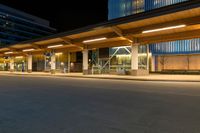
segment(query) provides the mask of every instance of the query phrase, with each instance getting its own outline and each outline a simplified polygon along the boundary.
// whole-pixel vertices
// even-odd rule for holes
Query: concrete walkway
[[[35,72],[31,73],[23,72],[24,73],[20,72],[0,72],[0,75],[8,75],[13,76],[11,75],[32,76],[45,76],[62,77],[67,77],[84,78],[90,78],[107,79],[124,80],[130,80],[147,81],[166,81],[183,82],[200,82],[200,75],[178,75],[160,74],[151,74],[147,76],[134,76],[116,75],[84,75],[81,73],[68,73],[66,74],[62,73],[58,73],[51,75],[53,74],[42,72]]]

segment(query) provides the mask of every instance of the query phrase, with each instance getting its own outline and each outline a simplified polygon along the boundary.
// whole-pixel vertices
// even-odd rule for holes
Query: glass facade
[[[45,71],[45,64],[44,66],[45,62],[45,55],[39,54],[41,55],[37,54],[39,55],[33,55],[32,59],[33,57],[32,62],[32,71],[35,71],[40,72]]]
[[[14,61],[14,68],[16,72],[27,72],[27,68],[28,70],[27,65],[28,65],[27,62],[27,58],[22,56],[16,56],[14,59],[13,57]],[[0,71],[8,71],[10,68],[10,62],[11,58],[7,57],[3,58],[0,58]]]
[[[65,52],[61,52],[59,53],[55,53],[56,62],[55,67],[55,71],[59,73],[78,72],[82,72],[82,53],[80,52],[70,52],[72,53]],[[9,71],[10,69],[10,64],[11,60],[14,60],[14,71],[17,72],[28,72],[28,60],[27,56],[18,56],[14,57],[1,57],[0,60],[0,71]],[[52,63],[51,58],[54,55],[50,52],[46,52],[43,54],[36,54],[32,55],[32,71],[35,72],[50,72]]]
[[[166,6],[179,3],[182,2],[187,1],[189,0],[109,0],[109,19],[113,19],[130,15],[138,13],[143,12],[154,9]],[[187,54],[200,53],[200,40],[198,37],[197,39],[185,40],[181,40],[177,41],[169,42],[154,44],[150,44],[150,50],[153,55],[173,54]]]
[[[27,58],[26,58],[22,56],[18,56],[20,57],[15,57],[14,60],[14,67],[15,71],[22,72],[26,72],[27,70]]]
[[[9,64],[10,60],[7,58],[0,58],[0,71],[8,71],[9,69]]]
[[[49,24],[49,22],[40,18],[30,15],[14,9],[8,7],[0,4],[0,47],[3,47],[8,45],[11,44],[23,41],[40,37],[50,35],[56,32],[56,30],[55,29],[50,27]]]
[[[186,1],[189,1],[187,0],[109,0],[109,11],[108,20],[113,19],[130,15],[146,11],[162,7],[178,3]]]
[[[90,67],[89,67],[93,74],[127,74],[130,72],[131,68],[131,47],[129,46],[122,46],[124,47],[119,47],[107,48],[99,49],[91,51],[90,52],[90,56],[88,56],[92,59],[89,59]],[[143,70],[147,69],[147,46],[139,46],[138,52],[139,54],[138,61],[138,65],[139,69],[143,69]]]
[[[150,45],[151,51],[154,55],[167,54],[181,54],[200,53],[200,39],[193,39],[189,40],[181,40],[169,42],[160,43],[156,44]]]

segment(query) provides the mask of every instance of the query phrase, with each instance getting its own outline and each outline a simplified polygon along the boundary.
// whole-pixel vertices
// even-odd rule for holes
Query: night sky
[[[71,30],[85,26],[98,23],[103,22],[107,20],[108,9],[107,8],[108,3],[107,1],[109,0],[92,0],[94,1],[88,0],[65,0],[67,1],[59,0],[49,0],[45,5],[45,1],[39,0],[0,0],[0,3],[16,9],[18,9],[25,12],[48,20],[51,22],[51,26],[59,30],[58,31],[58,32],[67,31],[67,30]]]

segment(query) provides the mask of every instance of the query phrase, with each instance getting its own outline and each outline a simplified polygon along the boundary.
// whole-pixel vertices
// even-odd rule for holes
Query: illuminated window
[[[134,0],[133,3],[133,14],[143,12],[144,10],[144,0]]]

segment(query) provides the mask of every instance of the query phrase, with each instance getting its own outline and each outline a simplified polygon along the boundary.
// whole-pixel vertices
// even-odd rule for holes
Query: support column
[[[132,44],[131,49],[131,75],[136,76],[138,75],[138,44]]]
[[[68,53],[68,73],[70,73],[71,63],[71,56],[69,51]]]
[[[154,72],[155,72],[155,56],[152,55],[151,60],[151,71]]]
[[[56,56],[54,52],[51,56],[51,74],[55,74],[56,70]]]
[[[32,55],[28,55],[28,73],[31,73],[32,71]]]
[[[89,74],[88,67],[88,50],[86,49],[84,49],[82,53],[83,53],[83,74],[85,75]]]
[[[136,76],[142,76],[150,74],[149,73],[149,69],[139,69],[138,62],[140,61],[138,60],[139,54],[138,55],[139,48],[139,44],[135,43],[137,44],[132,44],[131,49],[132,47],[131,54],[131,75]],[[148,65],[147,66],[148,68]]]
[[[47,61],[46,63],[47,59],[46,61],[46,55],[44,55],[44,70],[46,73],[47,69]]]
[[[11,57],[10,62],[10,72],[14,72],[14,59],[15,58]]]
[[[145,46],[147,47],[147,71],[149,71],[150,63],[149,62],[150,58],[150,54],[149,45]]]

